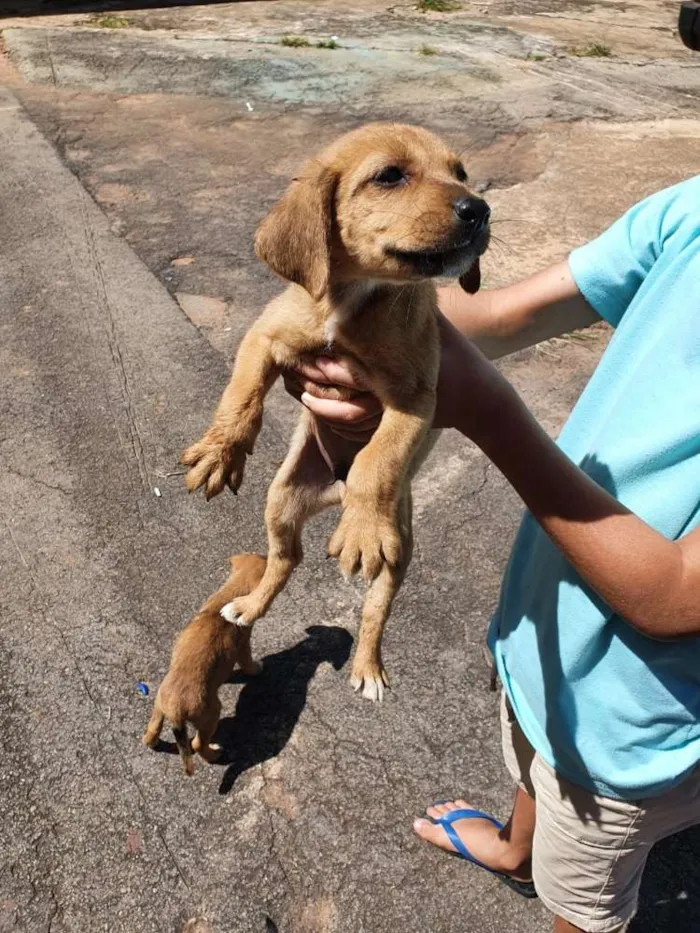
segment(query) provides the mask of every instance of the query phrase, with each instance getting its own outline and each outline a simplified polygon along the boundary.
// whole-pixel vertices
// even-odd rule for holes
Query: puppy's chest
[[[324,348],[325,352],[333,352],[335,349],[335,344],[338,332],[339,323],[336,315],[332,315],[325,323],[323,328]]]
[[[401,308],[393,306],[386,310],[380,302],[378,306],[368,305],[358,307],[352,305],[296,307],[293,319],[287,314],[275,314],[268,332],[271,338],[273,356],[280,367],[297,367],[305,357],[319,355],[349,355],[362,363],[369,372],[373,370],[391,375],[406,375],[408,361],[422,368],[421,361],[430,355],[429,346],[434,342],[437,346],[437,329],[435,324],[427,326],[425,310],[417,306],[401,316]]]
[[[400,383],[410,383],[415,376],[418,380],[436,367],[439,344],[436,325],[429,326],[430,322],[413,320],[407,325],[398,328],[388,316],[379,315],[361,315],[344,319],[339,316],[331,317],[325,322],[323,333],[323,352],[332,355],[349,355],[361,363],[369,376],[382,375]]]

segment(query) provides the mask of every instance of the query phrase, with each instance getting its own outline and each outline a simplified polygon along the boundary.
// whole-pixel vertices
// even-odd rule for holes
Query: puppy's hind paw
[[[362,697],[373,702],[383,702],[384,694],[385,689],[389,688],[389,681],[386,672],[381,668],[375,672],[357,673],[353,673],[350,679],[351,685],[356,692],[362,691]]]

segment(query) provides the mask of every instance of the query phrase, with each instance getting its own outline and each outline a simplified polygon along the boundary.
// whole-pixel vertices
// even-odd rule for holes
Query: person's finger
[[[332,399],[345,400],[353,394],[345,387],[340,387],[327,383],[324,377],[320,374],[321,382],[308,378],[300,370],[285,370],[283,374],[283,380],[287,391],[298,400],[303,392],[307,392],[315,397]],[[307,368],[311,372],[316,376],[315,370]]]
[[[347,358],[341,357],[335,358],[319,357],[314,360],[315,367],[324,375],[324,381],[362,391],[369,387]]]
[[[343,424],[356,423],[376,413],[376,400],[371,396],[361,396],[355,399],[346,401],[317,397],[308,392],[304,392],[301,397],[302,403],[313,413],[323,420],[333,423]]]
[[[314,362],[316,361],[303,360],[290,371],[294,372],[300,377],[304,377],[310,381],[322,384],[331,384],[331,381]]]
[[[372,396],[367,393],[354,393],[346,388],[334,385],[330,385],[325,383],[320,384],[306,379],[301,378],[297,381],[302,392],[307,392],[316,398],[321,398],[336,401],[340,401],[355,400],[359,398],[364,399],[368,411],[373,410],[379,410],[380,406],[377,400]]]

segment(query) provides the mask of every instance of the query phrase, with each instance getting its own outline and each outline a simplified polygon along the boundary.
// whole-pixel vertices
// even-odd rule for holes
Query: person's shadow
[[[307,638],[290,648],[263,658],[263,673],[253,678],[245,678],[245,684],[239,696],[234,715],[221,719],[214,739],[223,748],[219,763],[227,766],[219,790],[219,794],[228,794],[239,776],[249,769],[278,755],[286,745],[304,708],[309,684],[320,664],[329,661],[337,671],[348,661],[353,637],[342,627],[311,626],[306,630]],[[230,682],[240,682],[240,675],[234,674]]]
[[[697,869],[700,864],[700,827],[692,827],[657,844],[650,854],[641,887],[639,909],[637,915],[628,928],[628,933],[665,933],[672,930],[681,933],[700,933],[700,874]]]

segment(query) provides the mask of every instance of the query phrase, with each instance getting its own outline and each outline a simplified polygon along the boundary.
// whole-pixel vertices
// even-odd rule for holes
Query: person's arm
[[[600,321],[600,317],[582,296],[571,273],[569,263],[565,260],[522,281],[503,288],[482,291],[470,296],[458,287],[445,287],[438,290],[440,309],[461,334],[471,338],[488,359],[495,359],[545,340]]]
[[[676,541],[669,541],[612,497],[566,457],[535,420],[513,388],[473,345],[445,322],[443,326],[443,365],[439,390],[441,420],[472,439],[507,478],[547,534],[588,584],[602,597],[611,609],[644,635],[662,640],[700,634],[700,528]],[[464,406],[464,397],[472,401]]]
[[[670,639],[700,634],[700,529],[676,541],[669,541],[618,502],[569,460],[539,425],[513,388],[477,348],[444,319],[441,323],[443,347],[435,427],[453,427],[472,439],[503,473],[540,524],[576,570],[618,615],[643,634],[658,639]],[[319,417],[348,428],[361,430],[367,421],[359,420],[351,402],[344,403],[305,394],[302,401]],[[322,360],[316,377],[362,390],[342,361]]]

